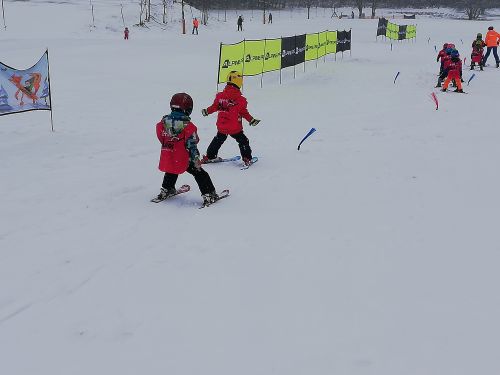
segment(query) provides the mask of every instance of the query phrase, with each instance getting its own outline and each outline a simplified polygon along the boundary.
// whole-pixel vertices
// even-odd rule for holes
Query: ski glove
[[[253,118],[252,119],[249,123],[250,126],[255,126],[259,124],[260,122],[260,120]]]
[[[207,109],[202,109],[201,112],[203,116],[208,116],[208,112]]]

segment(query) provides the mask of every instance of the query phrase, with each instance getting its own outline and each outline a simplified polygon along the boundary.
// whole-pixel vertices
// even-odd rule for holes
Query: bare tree
[[[485,7],[484,2],[481,0],[465,0],[463,4],[464,9],[467,16],[469,20],[477,20],[483,13],[484,15]]]
[[[359,18],[361,18],[363,13],[364,1],[365,0],[356,0],[355,2],[357,10],[358,8],[359,14]]]
[[[182,34],[186,34],[186,24],[185,19],[184,4],[184,0],[182,0],[181,6],[182,22]]]
[[[375,12],[378,4],[378,0],[371,0],[371,17],[372,19],[375,18]]]

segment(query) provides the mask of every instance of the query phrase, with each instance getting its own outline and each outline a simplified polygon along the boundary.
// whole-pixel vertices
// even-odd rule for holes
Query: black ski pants
[[[241,130],[241,132],[231,135],[237,142],[239,146],[240,151],[242,158],[252,159],[252,151],[249,144],[249,141],[245,134]],[[218,132],[209,145],[207,151],[207,155],[208,159],[213,159],[217,157],[219,149],[226,140],[229,135]]]
[[[199,188],[202,195],[214,192],[215,188],[208,173],[204,169],[200,168],[200,169],[195,168],[194,164],[190,162],[187,172],[194,176]],[[175,184],[178,178],[178,174],[174,174],[166,172],[163,180],[162,187],[168,190],[175,189]]]

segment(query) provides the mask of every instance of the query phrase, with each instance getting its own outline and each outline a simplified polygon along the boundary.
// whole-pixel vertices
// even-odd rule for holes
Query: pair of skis
[[[202,164],[209,164],[225,162],[233,162],[241,160],[241,156],[233,156],[235,157],[227,158],[221,158],[219,157],[215,159],[209,160]],[[252,157],[252,158],[249,164],[244,165],[239,169],[244,170],[245,170],[258,161],[258,157]]]
[[[158,203],[176,196],[190,191],[190,185],[183,185],[179,188],[178,188],[174,194],[163,197],[158,197],[151,199],[151,202]],[[226,189],[218,193],[218,198],[212,202],[204,202],[199,208],[201,209],[210,206],[218,201],[227,197],[230,195],[229,191],[230,190]],[[237,161],[241,159],[240,155],[230,158],[218,158],[214,160],[211,160],[203,164],[219,163],[222,162],[228,162]],[[243,170],[247,169],[256,162],[258,161],[258,157],[253,157],[249,164],[245,165],[239,169]]]
[[[190,191],[190,186],[186,184],[177,189],[175,193],[164,197],[158,197],[151,199],[151,202],[156,203],[158,203],[169,199],[181,194],[186,193]],[[218,194],[218,198],[212,202],[204,202],[199,208],[201,209],[207,207],[208,207],[218,201],[229,196],[229,190],[226,189],[219,193]]]

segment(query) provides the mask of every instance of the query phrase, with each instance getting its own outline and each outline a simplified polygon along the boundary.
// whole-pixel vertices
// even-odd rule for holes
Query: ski
[[[220,200],[229,196],[229,190],[226,189],[219,193],[218,192],[218,197],[214,202],[208,203],[204,203],[198,208],[200,209],[211,206],[213,204]]]
[[[219,157],[215,159],[204,161],[206,162],[202,162],[202,164],[206,164],[217,163],[226,162],[237,161],[241,159],[241,156],[235,156],[231,158],[221,158]]]
[[[151,198],[151,202],[156,203],[158,203],[171,198],[180,194],[182,194],[187,192],[190,190],[190,186],[188,185],[183,185],[178,189],[177,189],[175,194],[168,196],[162,199],[157,197],[152,199]]]
[[[249,164],[248,165],[244,165],[241,169],[240,167],[241,170],[245,170],[247,169],[258,161],[258,158],[256,157],[252,157],[252,158]]]

